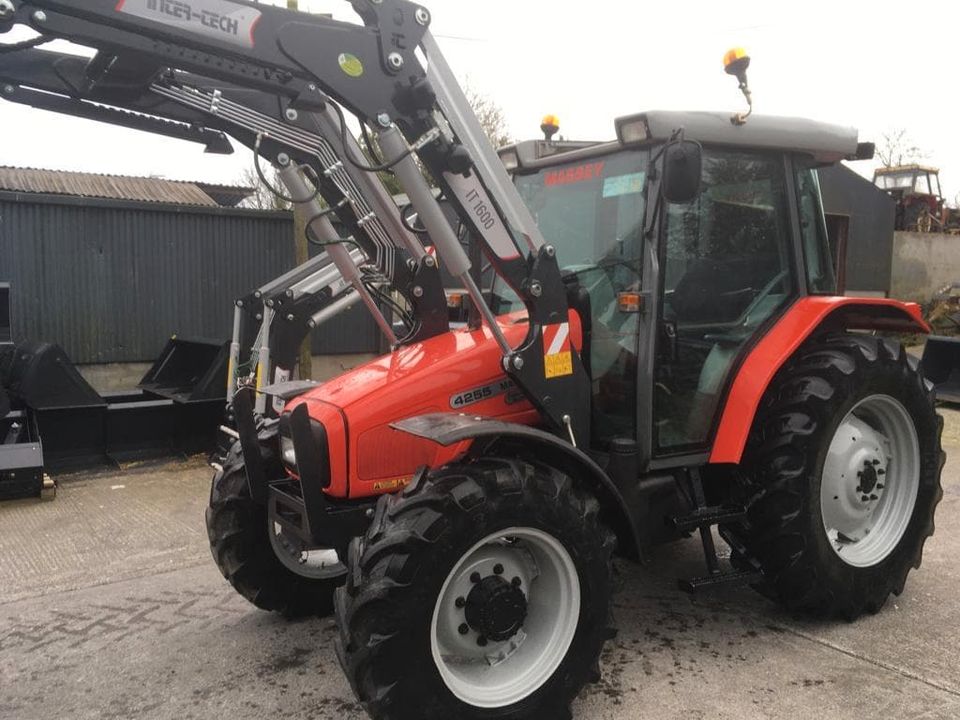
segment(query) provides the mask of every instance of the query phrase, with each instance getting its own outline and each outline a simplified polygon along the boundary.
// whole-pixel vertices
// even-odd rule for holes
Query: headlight
[[[289,469],[296,472],[297,468],[296,455],[292,438],[281,436],[280,439],[281,462]]]

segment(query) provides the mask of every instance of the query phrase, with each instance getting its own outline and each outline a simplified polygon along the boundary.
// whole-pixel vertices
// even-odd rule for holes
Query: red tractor
[[[900,231],[937,232],[943,231],[948,225],[949,211],[946,207],[941,192],[938,169],[914,164],[902,166],[880,168],[875,171],[873,183],[892,196],[896,202],[895,229]]]
[[[699,533],[707,562],[703,576],[682,580],[688,589],[747,582],[792,610],[852,620],[901,592],[933,529],[944,457],[932,390],[915,361],[890,334],[929,331],[914,303],[837,296],[815,168],[873,154],[852,129],[805,120],[705,112],[645,112],[616,120],[616,140],[555,153],[537,140],[494,153],[430,33],[428,9],[404,0],[352,0],[364,24],[352,25],[239,0],[195,0],[190,4],[148,0],[0,0],[0,31],[25,22],[46,38],[66,38],[98,49],[90,61],[24,46],[3,56],[0,73],[7,99],[209,143],[224,132],[278,166],[288,196],[304,214],[310,238],[327,253],[237,302],[231,388],[235,441],[214,478],[206,518],[213,557],[226,579],[257,607],[290,615],[334,613],[339,627],[338,657],[360,702],[375,719],[564,718],[582,685],[598,677],[601,648],[615,634],[613,557],[641,560],[661,544]],[[312,328],[353,301],[366,304],[393,347],[390,353],[321,385],[291,380],[300,343]],[[476,308],[466,328],[451,329],[438,260]],[[393,171],[418,217],[402,217],[377,177]],[[357,116],[383,155],[361,154],[346,126],[346,112]],[[478,249],[497,277],[486,289],[469,248]],[[746,89],[746,54],[733,52],[728,67]],[[717,558],[714,528],[731,548],[729,568]],[[442,202],[424,177],[426,170],[439,186]]]

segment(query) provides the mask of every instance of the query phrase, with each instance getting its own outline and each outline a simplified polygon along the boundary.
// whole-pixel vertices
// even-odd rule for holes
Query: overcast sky
[[[561,134],[570,139],[611,139],[614,117],[646,109],[742,109],[735,81],[722,72],[722,54],[733,45],[744,46],[753,58],[750,75],[757,113],[804,116],[859,127],[862,139],[880,142],[882,133],[903,127],[926,155],[924,161],[939,166],[945,195],[951,202],[960,191],[960,144],[957,140],[957,86],[960,81],[960,1],[924,0],[913,4],[856,0],[808,0],[800,4],[760,0],[657,2],[598,0],[583,3],[524,0],[427,0],[434,17],[432,29],[460,80],[492,98],[504,108],[512,134],[520,139],[538,136],[540,119],[548,111],[561,117]],[[240,147],[232,157],[205,156],[195,145],[54,115],[0,102],[0,125],[6,132],[0,147],[0,164],[235,183],[250,164],[249,152]],[[353,9],[343,0],[301,0],[301,9],[333,13],[337,19],[354,21]],[[859,162],[854,168],[868,175],[872,166]],[[10,34],[0,41],[22,38],[26,34]]]

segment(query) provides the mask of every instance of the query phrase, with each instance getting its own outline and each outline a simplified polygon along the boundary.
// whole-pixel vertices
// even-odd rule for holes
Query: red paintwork
[[[288,404],[287,413],[305,402],[311,417],[324,423],[330,444],[331,484],[327,491],[332,497],[357,498],[382,494],[406,485],[420,466],[437,467],[463,454],[469,447],[469,441],[447,448],[389,428],[391,423],[419,414],[455,411],[450,400],[461,393],[505,379],[501,364],[502,352],[487,328],[475,331],[457,330],[405,347],[337,377]],[[540,420],[539,413],[515,389],[463,407],[463,412],[535,426]],[[520,345],[529,328],[524,312],[500,317],[500,325],[512,347]],[[577,314],[570,312],[571,334],[575,347],[582,347],[582,330]]]
[[[809,335],[831,314],[838,311],[848,313],[843,326],[853,329],[877,329],[927,333],[931,330],[923,319],[919,305],[881,298],[828,297],[815,296],[799,299],[752,350],[740,368],[726,401],[710,457],[710,463],[739,463],[744,449],[757,407],[775,373]]]

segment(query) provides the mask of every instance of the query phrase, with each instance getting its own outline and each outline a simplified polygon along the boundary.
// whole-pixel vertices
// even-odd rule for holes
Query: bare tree
[[[472,88],[468,85],[466,89],[466,95],[469,102],[482,127],[494,148],[499,148],[512,143],[513,139],[508,130],[505,115],[502,107],[489,97]]]
[[[912,140],[908,135],[906,129],[898,128],[882,134],[882,141],[876,146],[876,155],[884,167],[894,167],[917,162],[927,156]]]
[[[269,183],[269,187],[264,183],[253,168],[244,169],[239,181],[242,186],[253,188],[254,192],[241,205],[250,209],[276,211],[290,210],[290,203],[278,196],[270,188],[280,191],[283,187],[278,176],[276,169],[271,165],[261,162],[265,177]]]

